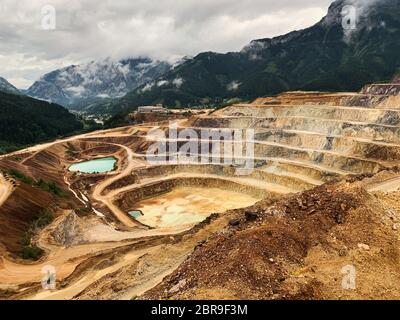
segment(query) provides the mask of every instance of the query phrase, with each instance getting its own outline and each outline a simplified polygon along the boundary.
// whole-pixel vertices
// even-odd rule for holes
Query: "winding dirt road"
[[[13,190],[13,188],[12,184],[7,181],[6,180],[2,174],[0,174],[0,207],[6,201],[11,194]]]
[[[127,155],[126,159],[128,162],[125,168],[121,170],[119,174],[114,175],[100,183],[95,187],[92,195],[93,199],[102,203],[108,207],[119,221],[126,226],[131,228],[136,227],[143,226],[138,222],[137,222],[132,219],[124,212],[113,203],[114,195],[108,195],[110,194],[103,195],[103,191],[109,186],[113,183],[127,176],[131,175],[132,171],[136,168],[141,167],[145,167],[146,165],[144,162],[134,159],[134,152],[129,148],[123,145],[117,144],[111,144],[119,147],[124,149],[126,151]]]

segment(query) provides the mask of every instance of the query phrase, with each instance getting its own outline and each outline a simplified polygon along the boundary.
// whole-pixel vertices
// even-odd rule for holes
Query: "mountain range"
[[[296,90],[357,91],[366,83],[390,80],[400,67],[400,0],[377,0],[373,1],[353,0],[339,0],[332,3],[326,16],[314,26],[271,39],[267,38],[253,41],[239,52],[224,53],[204,52],[172,69],[154,81],[146,83],[121,98],[91,107],[92,112],[112,111],[113,113],[129,111],[140,105],[162,103],[168,106],[199,106],[208,105],[215,106],[234,98],[249,100],[262,96],[273,95],[283,91]],[[344,29],[343,24],[343,8],[348,5],[353,5],[358,12],[355,29]]]
[[[30,87],[25,93],[29,96],[63,105],[69,109],[80,110],[84,107],[94,103],[109,99],[121,97],[138,87],[152,80],[165,73],[171,67],[167,62],[152,60],[148,58],[140,58],[117,61],[108,58],[101,61],[93,61],[89,63],[80,65],[74,65],[48,73],[43,76]]]
[[[50,72],[34,83],[25,93],[30,96],[60,104],[70,109],[95,114],[115,114],[135,110],[138,106],[161,103],[173,107],[214,106],[234,100],[250,100],[257,97],[273,95],[283,91],[296,90],[355,91],[367,83],[390,80],[400,69],[400,0],[337,0],[332,3],[326,16],[316,24],[306,29],[292,32],[279,37],[254,40],[240,51],[223,54],[212,52],[203,52],[192,58],[187,58],[174,65],[146,58],[128,59],[115,62],[111,59],[68,67]],[[343,8],[348,5],[353,5],[357,13],[355,28],[344,28],[344,19]]]

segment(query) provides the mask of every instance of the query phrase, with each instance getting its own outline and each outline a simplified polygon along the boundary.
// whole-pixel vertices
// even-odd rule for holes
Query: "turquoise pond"
[[[74,172],[79,172],[88,174],[99,173],[104,173],[114,171],[117,160],[113,157],[109,157],[105,158],[101,158],[84,162],[73,164],[69,167],[69,171]]]
[[[130,211],[129,214],[130,216],[134,218],[138,218],[144,215],[143,214],[141,211],[135,210],[134,211]]]

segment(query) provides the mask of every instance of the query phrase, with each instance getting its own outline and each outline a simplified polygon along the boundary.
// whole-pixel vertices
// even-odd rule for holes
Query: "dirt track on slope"
[[[13,186],[6,180],[2,174],[0,174],[0,206],[6,201],[12,192],[13,190]]]
[[[369,186],[367,190],[371,192],[376,192],[380,191],[385,192],[391,192],[396,191],[400,189],[400,176],[396,176],[381,182]]]
[[[125,213],[121,210],[113,203],[114,197],[103,195],[103,191],[109,186],[116,181],[130,175],[135,168],[142,167],[145,165],[134,158],[134,152],[129,148],[125,146],[117,144],[113,144],[125,150],[127,154],[126,158],[128,162],[125,168],[121,170],[118,174],[114,175],[100,183],[94,188],[93,193],[93,198],[98,201],[106,205],[112,212],[119,221],[124,225],[131,228],[136,227],[141,227],[142,225],[132,219]]]

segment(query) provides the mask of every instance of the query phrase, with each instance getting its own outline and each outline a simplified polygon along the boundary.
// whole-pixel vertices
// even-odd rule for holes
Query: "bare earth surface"
[[[400,170],[397,166],[400,159],[400,109],[397,99],[380,91],[374,93],[374,85],[359,93],[288,92],[275,97],[258,99],[251,104],[239,104],[177,121],[179,130],[189,128],[196,132],[201,129],[216,130],[220,128],[255,129],[254,154],[255,168],[242,177],[236,174],[237,164],[226,164],[223,153],[215,157],[221,163],[148,163],[144,157],[151,144],[164,140],[147,134],[155,128],[168,132],[167,121],[94,132],[39,145],[7,155],[0,156],[0,170],[6,172],[15,169],[37,181],[41,179],[54,182],[65,191],[66,196],[57,196],[33,184],[29,185],[0,173],[0,298],[11,299],[330,299],[400,299],[400,233]],[[84,174],[68,172],[68,167],[73,163],[110,156],[119,160],[114,172]],[[28,231],[33,232],[31,243],[45,251],[38,261],[21,259],[21,240]],[[56,270],[57,290],[42,290],[42,268],[51,265]],[[56,219],[48,225],[31,230],[35,214],[50,211]],[[346,270],[355,270],[355,288],[345,288]],[[144,215],[135,219],[127,214],[132,210],[141,210]],[[173,138],[169,141],[181,145],[185,140]],[[240,160],[249,160],[245,153]]]

